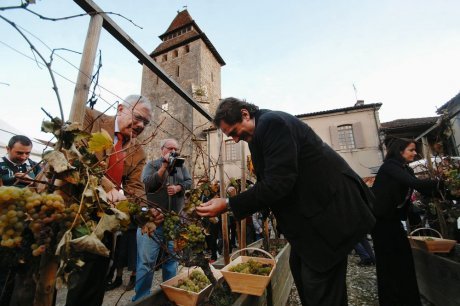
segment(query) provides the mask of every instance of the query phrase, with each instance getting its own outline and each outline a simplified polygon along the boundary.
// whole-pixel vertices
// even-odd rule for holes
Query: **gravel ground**
[[[376,285],[376,277],[375,266],[370,266],[362,267],[357,265],[360,258],[351,254],[348,259],[347,282],[349,306],[379,306]],[[123,285],[111,291],[106,292],[104,300],[103,306],[113,306],[117,304],[119,306],[124,306],[129,304],[134,293],[134,291],[124,291],[129,280],[130,272],[126,271],[123,277]],[[289,299],[286,306],[301,306],[300,300],[295,285],[293,285]],[[65,298],[67,291],[65,287],[60,290],[58,290],[56,306],[65,306]],[[158,286],[161,281],[161,271],[155,271],[155,280],[152,285],[152,288]],[[436,306],[423,299],[422,299],[423,306]]]
[[[347,280],[348,298],[349,306],[379,306],[377,293],[376,282],[375,266],[367,266],[363,267],[356,265],[359,261],[359,257],[352,255],[350,255],[348,259]],[[289,299],[286,306],[301,306],[301,304],[296,287],[293,285]]]

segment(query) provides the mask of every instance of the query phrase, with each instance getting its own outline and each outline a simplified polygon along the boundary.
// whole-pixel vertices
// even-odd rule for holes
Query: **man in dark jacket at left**
[[[255,105],[233,98],[227,98],[220,102],[213,123],[236,142],[243,140],[248,142],[258,182],[251,188],[232,198],[215,198],[197,208],[200,216],[214,216],[230,209],[238,220],[259,211],[269,208],[274,214],[280,229],[291,245],[290,266],[303,305],[320,306],[338,306],[347,305],[346,279],[347,255],[354,245],[370,231],[375,221],[370,207],[373,196],[360,178],[349,166],[340,155],[323,142],[309,126],[294,116],[279,111],[261,110]]]
[[[0,178],[4,186],[15,186],[21,188],[33,185],[33,181],[41,170],[40,166],[29,158],[33,145],[31,140],[27,137],[23,135],[15,135],[10,139],[6,148],[8,153],[0,159]],[[29,262],[19,264],[0,266],[0,305],[10,305],[10,299],[14,305],[20,301],[33,299],[36,284],[31,275],[34,271]],[[3,259],[12,257],[13,256],[6,254],[12,250],[0,247],[0,255]],[[28,228],[26,232],[30,232]],[[13,290],[15,286],[17,290]],[[22,289],[18,290],[19,286]]]

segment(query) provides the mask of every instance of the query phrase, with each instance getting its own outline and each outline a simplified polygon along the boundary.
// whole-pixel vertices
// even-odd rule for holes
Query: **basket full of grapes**
[[[271,254],[261,249],[255,248],[243,248],[233,253],[230,258],[231,261],[228,265],[221,269],[221,273],[233,292],[259,296],[263,294],[271,278],[276,266],[276,261]],[[239,256],[234,258],[236,255],[244,251],[252,251],[250,250],[263,253],[270,258],[246,256]]]
[[[210,281],[199,267],[193,267],[171,279],[160,284],[163,291],[169,300],[180,306],[192,306],[197,305],[203,301],[209,295],[212,288],[212,285]],[[218,270],[213,269],[213,273],[216,279],[223,277]]]

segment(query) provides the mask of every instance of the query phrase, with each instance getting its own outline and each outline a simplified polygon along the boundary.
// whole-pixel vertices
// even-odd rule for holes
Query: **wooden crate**
[[[247,248],[236,251],[231,258],[238,253],[244,250],[257,250],[269,255],[272,258],[265,258],[245,256],[239,256],[223,268],[220,271],[233,292],[241,293],[250,295],[261,296],[264,292],[275,270],[276,266],[276,262],[274,258],[268,253],[260,249]],[[269,275],[267,276],[249,274],[233,272],[229,271],[230,268],[240,263],[244,263],[249,261],[250,259],[259,262],[272,265],[272,269]]]
[[[179,306],[194,306],[203,301],[210,293],[212,289],[212,283],[197,293],[181,289],[175,287],[181,279],[188,277],[189,273],[196,269],[203,272],[201,268],[197,267],[193,267],[171,279],[160,284],[163,291],[169,300],[173,302]],[[216,280],[222,279],[222,275],[219,271],[212,268]]]
[[[455,245],[457,241],[453,240],[427,236],[408,236],[412,248],[416,248],[425,250],[432,253],[449,253]]]

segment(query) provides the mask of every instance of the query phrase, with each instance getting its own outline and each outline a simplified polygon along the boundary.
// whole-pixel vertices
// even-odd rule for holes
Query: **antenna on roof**
[[[355,85],[354,84],[353,82],[353,87],[355,94],[356,101],[354,106],[360,106],[364,105],[364,100],[358,100],[357,94],[357,90]]]
[[[356,88],[354,83],[351,85],[353,85],[354,93],[355,93],[355,97],[356,101],[358,101],[357,94],[357,88]]]

